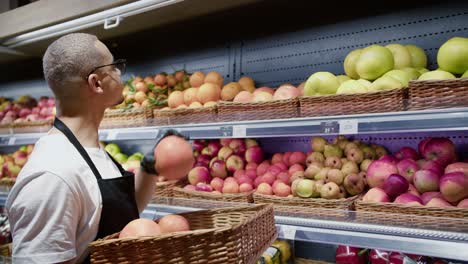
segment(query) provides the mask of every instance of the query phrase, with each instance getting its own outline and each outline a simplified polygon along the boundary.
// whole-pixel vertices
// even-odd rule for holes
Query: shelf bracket
[[[119,26],[121,19],[121,17],[119,16],[115,16],[117,17],[107,18],[104,21],[104,29],[108,30],[109,29],[115,28],[115,27]]]

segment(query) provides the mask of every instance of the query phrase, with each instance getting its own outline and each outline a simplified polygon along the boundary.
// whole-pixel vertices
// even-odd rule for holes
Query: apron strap
[[[83,158],[86,162],[92,171],[95,176],[98,180],[102,179],[102,178],[99,172],[92,161],[88,154],[83,147],[79,142],[71,130],[60,120],[56,117],[54,121],[54,126],[66,136]]]

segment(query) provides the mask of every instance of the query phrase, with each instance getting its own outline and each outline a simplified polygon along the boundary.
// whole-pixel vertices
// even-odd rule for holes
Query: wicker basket
[[[298,103],[297,99],[290,99],[286,100],[278,100],[265,102],[249,103],[240,103],[221,101],[218,106],[218,121],[234,121],[257,120],[282,119],[293,118],[298,117]]]
[[[41,133],[49,131],[52,128],[53,124],[53,120],[40,120],[36,121],[30,121],[18,122],[14,123],[13,128],[13,132],[16,133]]]
[[[156,186],[154,194],[152,198],[151,202],[156,203],[170,204],[171,203],[171,199],[173,195],[173,188],[176,186],[177,182],[175,179],[174,181],[170,181],[160,182],[156,183]]]
[[[386,91],[358,94],[345,94],[321,96],[307,96],[299,98],[300,106],[300,117],[306,117],[341,115],[360,114],[371,113],[390,112],[405,111],[405,101],[407,94],[407,88]]]
[[[212,106],[210,107],[191,108],[175,109],[162,110],[156,109],[153,113],[154,117],[153,121],[153,125],[157,126],[185,124],[204,123],[217,122],[217,114],[216,116],[217,106]]]
[[[312,217],[343,219],[348,217],[348,211],[352,206],[354,200],[357,199],[357,196],[350,197],[345,199],[334,199],[312,198],[305,198],[293,197],[291,198],[279,197],[271,195],[265,195],[254,193],[253,195],[254,203],[259,204],[270,203],[274,205],[275,211],[278,215],[284,215],[298,217]]]
[[[354,205],[356,211],[355,215],[357,220],[370,223],[396,225],[417,228],[428,228],[442,230],[461,232],[468,232],[468,209],[458,208],[446,208],[419,206],[415,206],[403,204],[391,203],[370,203],[357,200]]]
[[[91,263],[159,263],[163,264],[182,263],[243,263],[247,264],[254,263],[258,258],[276,238],[277,234],[274,219],[273,209],[271,205],[251,206],[199,211],[181,214],[188,220],[193,231],[180,232],[152,237],[146,237],[118,239],[118,233],[90,243]]]
[[[12,123],[10,124],[0,124],[0,134],[12,134],[13,132],[13,125]]]
[[[462,78],[464,79],[442,80],[412,81],[409,84],[409,100],[408,109],[412,110],[430,109],[439,108],[464,107],[468,106],[468,78]]]
[[[253,203],[253,192],[233,194],[219,194],[207,192],[188,190],[183,189],[180,185],[173,188],[173,197],[177,198],[196,199],[204,200],[206,203],[210,203],[210,201],[221,202],[225,202],[248,203]]]
[[[114,128],[127,127],[146,126],[151,124],[152,117],[153,113],[153,109],[149,108],[134,108],[129,110],[119,109],[109,109],[105,111],[104,117],[101,123],[101,128]]]

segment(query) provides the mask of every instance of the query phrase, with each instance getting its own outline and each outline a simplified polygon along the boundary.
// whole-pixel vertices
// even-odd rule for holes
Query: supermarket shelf
[[[428,230],[355,223],[315,219],[310,219],[281,216],[275,216],[275,218],[280,238],[300,241],[342,245],[343,244],[366,248],[376,248],[391,251],[403,252],[408,253],[459,260],[468,260],[468,254],[466,250],[468,246],[468,234]],[[201,210],[196,208],[176,206],[150,204],[141,216],[152,220],[167,214]]]
[[[382,133],[442,131],[459,131],[468,130],[468,108],[454,108],[446,109],[368,114],[288,119],[267,120],[234,122],[178,125],[163,127],[143,127],[100,130],[100,139],[104,141],[125,140],[139,140],[156,138],[159,129],[173,128],[193,139],[202,138],[215,138],[232,137],[245,138],[250,137],[254,138],[269,137],[296,136],[347,134],[359,134]],[[34,142],[45,133],[11,134],[0,135],[0,146],[11,146],[35,143]]]

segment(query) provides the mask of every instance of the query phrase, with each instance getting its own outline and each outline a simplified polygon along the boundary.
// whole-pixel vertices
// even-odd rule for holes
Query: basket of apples
[[[218,109],[218,117],[220,121],[233,121],[256,120],[262,120],[288,118],[293,118],[298,116],[298,104],[297,97],[301,94],[299,89],[290,84],[284,84],[275,89],[268,87],[261,87],[256,89],[254,80],[249,77],[245,76],[235,82],[231,82],[223,87],[221,93],[221,100]]]
[[[355,204],[356,213],[357,217],[367,221],[408,225],[425,228],[429,227],[468,231],[468,171],[468,163],[462,162],[457,162],[457,156],[454,143],[448,138],[433,138],[429,137],[421,141],[418,146],[419,152],[410,147],[403,147],[394,156],[388,155],[370,164],[367,171],[367,181],[371,189],[359,200]],[[413,216],[409,222],[408,214]],[[372,212],[372,214],[365,214],[365,212]],[[392,217],[387,216],[392,213]]]
[[[188,87],[185,85],[178,89],[173,89],[168,98],[168,107],[161,109],[155,109],[153,113],[154,115],[154,122],[158,125],[173,125],[178,124],[201,123],[216,122],[217,118],[216,112],[217,108],[217,103],[220,98],[220,92],[224,79],[220,73],[216,72],[211,72],[205,75],[203,72],[198,71],[189,76]],[[176,78],[188,78],[188,75],[177,77],[180,71],[175,74]]]
[[[9,191],[14,184],[19,173],[22,168],[26,163],[34,147],[33,145],[27,145],[21,147],[13,153],[0,155],[0,189],[3,191]]]

